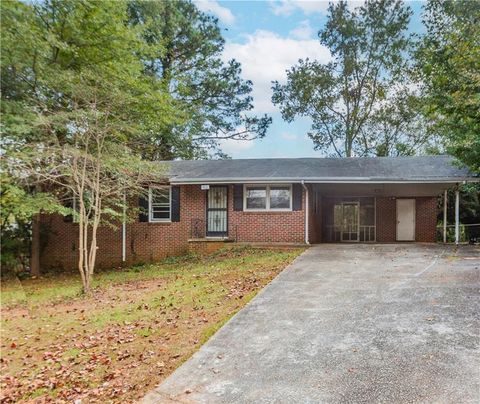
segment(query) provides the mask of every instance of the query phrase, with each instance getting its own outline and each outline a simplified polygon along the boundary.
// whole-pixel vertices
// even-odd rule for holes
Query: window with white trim
[[[287,211],[292,210],[292,185],[245,185],[244,190],[244,209],[247,211],[261,211],[265,210],[270,211]]]
[[[149,222],[169,222],[171,219],[171,186],[159,186],[157,187],[149,187]]]

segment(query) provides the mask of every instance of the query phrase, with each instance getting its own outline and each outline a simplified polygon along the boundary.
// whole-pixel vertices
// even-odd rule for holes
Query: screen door
[[[227,200],[228,188],[225,186],[210,186],[210,188],[207,192],[207,236],[226,236],[228,227],[227,218]]]
[[[341,237],[341,241],[354,242],[359,242],[359,202],[343,202],[342,205],[342,211],[343,215]]]

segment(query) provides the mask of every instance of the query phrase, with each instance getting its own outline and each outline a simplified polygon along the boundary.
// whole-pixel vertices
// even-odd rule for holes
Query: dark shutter
[[[73,215],[71,214],[67,215],[66,214],[63,218],[63,221],[67,223],[72,223],[73,221]],[[63,205],[68,208],[73,209],[73,199],[70,199]]]
[[[141,195],[138,202],[139,208],[139,222],[148,222],[149,220],[149,216],[148,207],[149,209],[148,202],[148,196],[146,195]]]
[[[233,192],[234,200],[234,211],[243,211],[243,184],[238,184],[234,185],[234,194]]]
[[[180,220],[180,187],[178,186],[172,186],[171,191],[171,221],[174,222],[179,222]]]
[[[293,195],[292,206],[294,211],[297,211],[302,209],[302,185],[300,184],[293,184],[292,189]]]

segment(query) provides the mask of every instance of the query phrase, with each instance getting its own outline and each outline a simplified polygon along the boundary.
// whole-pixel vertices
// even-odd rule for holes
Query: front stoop
[[[203,254],[207,254],[212,253],[221,249],[228,248],[232,248],[235,244],[233,239],[225,238],[211,237],[213,238],[204,238],[188,239],[188,249],[189,253]]]

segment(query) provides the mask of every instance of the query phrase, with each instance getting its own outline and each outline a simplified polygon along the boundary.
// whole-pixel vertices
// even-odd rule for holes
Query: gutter
[[[475,179],[469,178],[466,180],[462,178],[450,179],[426,180],[417,179],[413,180],[401,180],[361,179],[356,178],[348,179],[329,179],[315,178],[304,180],[300,180],[297,178],[289,178],[284,178],[279,179],[271,178],[245,178],[241,179],[235,178],[209,178],[191,179],[187,178],[183,179],[179,179],[171,178],[169,182],[173,185],[190,185],[213,184],[268,184],[301,183],[306,181],[309,183],[330,184],[405,184],[448,184],[446,183],[456,184],[460,181],[473,182],[480,182],[480,179]]]
[[[308,187],[306,187],[304,179],[303,181],[302,179],[301,183],[306,192],[305,209],[305,244],[310,245],[309,238],[309,194]]]

